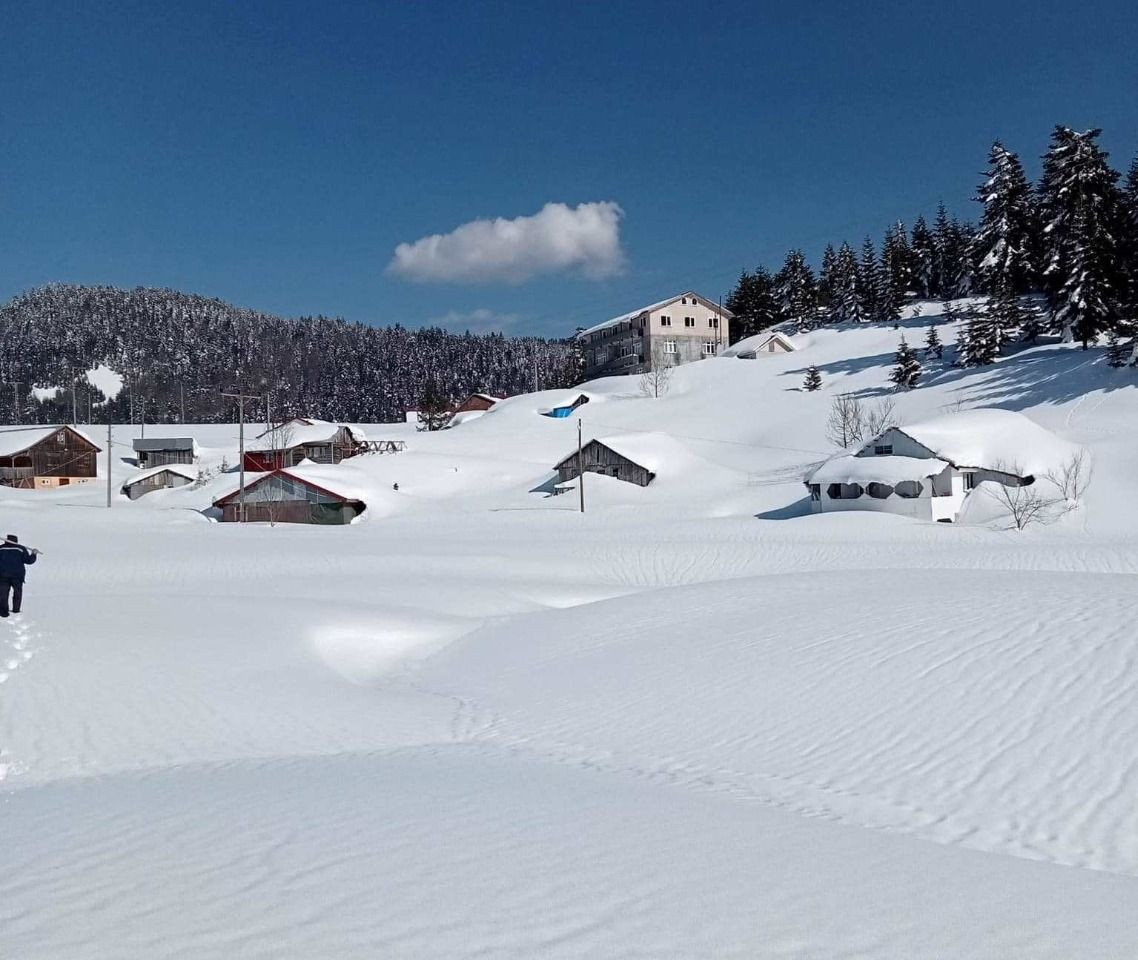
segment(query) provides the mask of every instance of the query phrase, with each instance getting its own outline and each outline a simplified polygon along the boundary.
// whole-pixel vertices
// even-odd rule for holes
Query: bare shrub
[[[642,395],[647,397],[658,398],[667,394],[670,383],[671,375],[675,366],[675,354],[668,354],[664,352],[661,342],[657,341],[652,345],[650,357],[650,367],[641,374],[639,388]]]
[[[827,421],[827,438],[836,446],[846,450],[854,443],[862,439],[865,433],[864,412],[859,399],[851,394],[840,394],[833,399]]]
[[[1068,509],[1074,509],[1081,503],[1093,476],[1093,471],[1085,451],[1081,449],[1070,456],[1058,469],[1049,472],[1046,476],[1047,480],[1056,488]]]
[[[898,426],[900,422],[896,412],[896,404],[894,399],[890,397],[883,397],[874,404],[864,409],[864,427],[863,436],[867,439],[879,436],[891,427]]]

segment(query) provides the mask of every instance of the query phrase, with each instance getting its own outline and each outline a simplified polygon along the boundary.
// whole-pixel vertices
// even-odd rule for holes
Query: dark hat
[[[19,541],[17,536],[13,534],[8,534],[6,537],[6,541],[14,543],[18,543]]]

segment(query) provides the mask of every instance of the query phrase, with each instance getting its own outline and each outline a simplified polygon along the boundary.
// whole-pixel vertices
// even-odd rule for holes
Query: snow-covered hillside
[[[880,514],[810,514],[802,477],[834,452],[824,422],[835,394],[883,397],[900,333],[919,344],[932,309],[893,328],[823,329],[795,338],[796,352],[681,366],[660,399],[643,396],[637,379],[603,379],[576,390],[517,396],[447,431],[426,435],[403,425],[363,425],[371,439],[406,439],[408,450],[340,465],[369,507],[350,527],[214,524],[201,511],[235,483],[231,474],[131,502],[118,495],[137,428],[115,427],[113,510],[101,483],[51,492],[3,490],[6,529],[44,552],[29,574],[24,614],[0,626],[0,955],[22,958],[723,957],[1130,957],[1138,951],[1132,907],[1138,884],[1138,666],[1132,653],[1138,518],[1129,506],[1138,464],[1138,380],[1132,370],[1108,370],[1099,352],[1048,344],[966,372],[945,360],[928,362],[919,389],[895,397],[902,422],[985,406],[1016,410],[1089,454],[1095,473],[1084,503],[1051,525],[1011,531],[990,509],[952,526]],[[578,417],[586,439],[634,435],[657,478],[645,488],[590,475],[583,516],[576,495],[553,496],[555,463],[576,448]],[[147,436],[193,434],[207,468],[238,459],[236,426],[146,427]],[[540,415],[582,392],[591,399],[565,420]],[[822,371],[822,391],[801,390],[809,365]]]

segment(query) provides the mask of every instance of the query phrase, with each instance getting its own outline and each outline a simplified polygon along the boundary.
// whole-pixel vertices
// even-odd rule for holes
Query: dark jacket
[[[25,567],[36,562],[36,555],[22,545],[5,541],[0,543],[0,579],[4,579],[19,583],[23,583],[25,579]]]

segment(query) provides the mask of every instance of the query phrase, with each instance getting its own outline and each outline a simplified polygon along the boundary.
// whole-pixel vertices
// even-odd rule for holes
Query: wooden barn
[[[130,499],[134,500],[160,489],[174,488],[189,485],[197,479],[198,471],[193,467],[179,462],[155,466],[144,470],[127,480],[121,488],[123,494]]]
[[[633,449],[636,445],[621,438],[608,438],[604,441],[593,439],[583,446],[580,456],[584,464],[584,471],[613,477],[620,480],[641,486],[648,486],[657,474],[642,462],[648,458]],[[565,483],[577,477],[581,471],[578,452],[575,450],[554,466],[558,476],[558,483]]]
[[[136,456],[137,465],[143,469],[147,469],[168,464],[193,464],[196,458],[196,446],[193,438],[135,438],[132,443]]]
[[[503,398],[495,397],[491,395],[483,393],[472,393],[454,408],[453,413],[457,414],[478,411],[485,411],[490,409]]]
[[[328,475],[327,471],[316,472],[303,467],[296,470],[277,469],[254,478],[246,485],[243,496],[239,489],[215,500],[213,506],[221,510],[224,523],[240,521],[244,512],[244,522],[281,523],[298,523],[328,525],[348,524],[366,509],[366,504],[358,494]]]
[[[363,452],[366,437],[363,431],[354,426],[301,418],[297,418],[289,422],[273,427],[261,434],[245,450],[244,465],[246,470],[269,471],[295,466],[305,460],[323,464],[335,464]]]
[[[0,485],[30,489],[44,489],[91,482],[97,477],[97,456],[102,449],[72,426],[50,426],[45,427],[19,427],[0,430]]]

